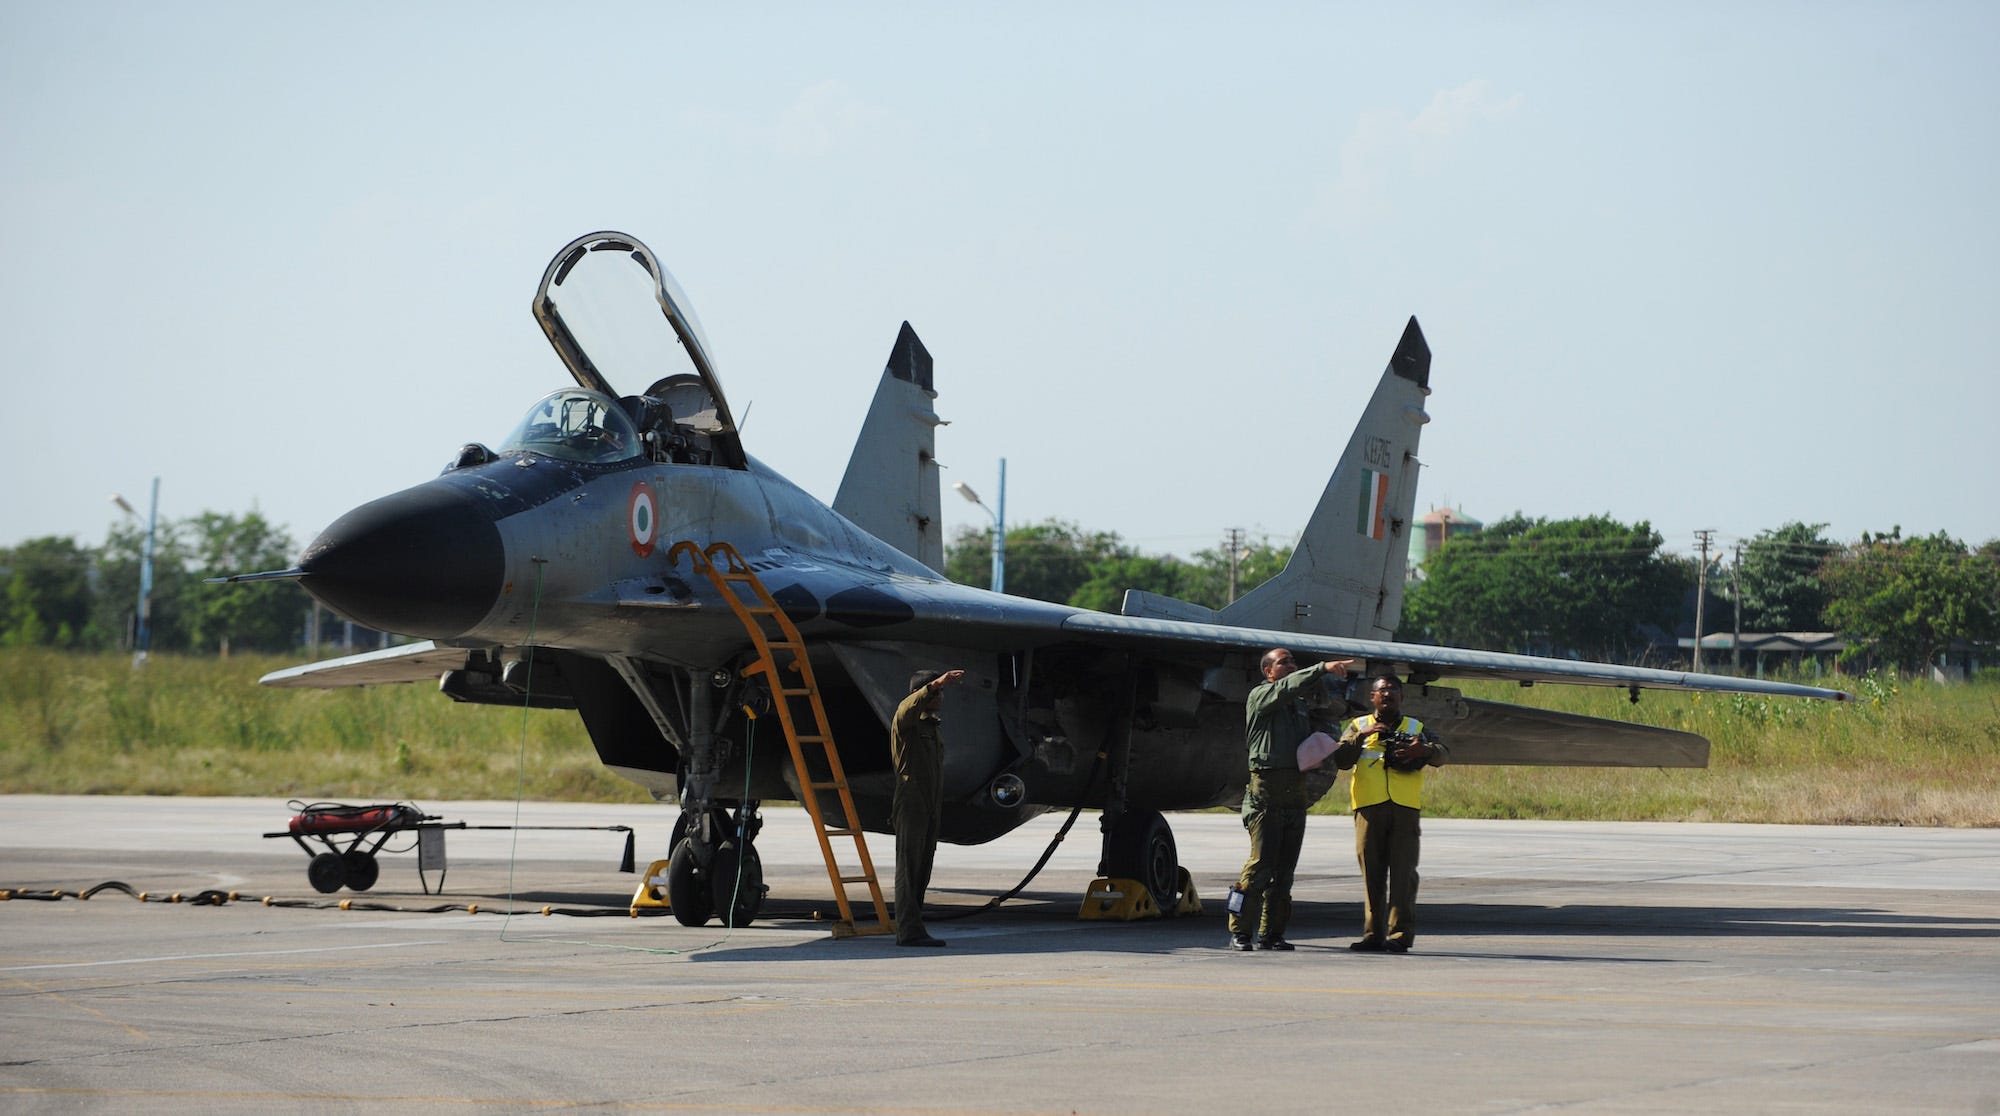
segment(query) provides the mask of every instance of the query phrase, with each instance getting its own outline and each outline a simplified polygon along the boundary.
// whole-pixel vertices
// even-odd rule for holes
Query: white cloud
[[[1514,117],[1525,102],[1524,95],[1517,93],[1504,99],[1497,98],[1492,91],[1490,83],[1482,79],[1476,79],[1455,89],[1439,91],[1410,124],[1411,134],[1426,140],[1449,138],[1481,122],[1505,120]]]
[[[860,99],[842,80],[827,79],[805,87],[773,120],[750,119],[733,112],[699,107],[683,108],[680,119],[692,129],[711,133],[747,147],[762,148],[793,159],[825,157],[886,118],[886,113]]]
[[[807,87],[780,116],[776,130],[776,146],[781,154],[814,157],[827,154],[846,139],[869,125],[881,114],[867,105],[839,80],[826,80]]]
[[[1437,92],[1425,108],[1412,117],[1393,109],[1364,110],[1338,149],[1338,170],[1332,182],[1321,187],[1305,217],[1309,224],[1347,232],[1393,213],[1394,184],[1400,179],[1429,172],[1451,159],[1454,139],[1477,127],[1513,118],[1525,104],[1524,94],[1498,97],[1485,79],[1475,79],[1455,88]]]

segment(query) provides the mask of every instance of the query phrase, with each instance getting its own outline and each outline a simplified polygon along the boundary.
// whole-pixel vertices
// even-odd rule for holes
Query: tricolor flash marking
[[[1362,472],[1362,485],[1359,502],[1357,521],[1357,531],[1374,539],[1383,539],[1385,531],[1384,517],[1388,492],[1388,473],[1364,468]]]

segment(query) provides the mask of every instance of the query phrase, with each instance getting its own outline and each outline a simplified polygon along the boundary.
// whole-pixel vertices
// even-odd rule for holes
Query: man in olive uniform
[[[1353,660],[1331,660],[1300,670],[1289,650],[1277,647],[1264,654],[1259,667],[1266,681],[1251,691],[1246,703],[1246,739],[1250,772],[1243,805],[1243,820],[1250,836],[1251,850],[1229,905],[1230,948],[1247,953],[1258,947],[1286,952],[1295,948],[1284,937],[1291,910],[1291,888],[1303,842],[1307,809],[1304,777],[1298,766],[1297,747],[1314,731],[1305,697],[1306,687],[1326,672],[1347,672],[1353,665]]]
[[[1418,720],[1401,713],[1402,685],[1394,676],[1381,676],[1372,682],[1368,697],[1373,711],[1349,722],[1333,755],[1340,768],[1353,767],[1350,791],[1356,830],[1356,852],[1365,884],[1364,936],[1349,947],[1360,952],[1407,952],[1413,944],[1416,926],[1414,902],[1418,887],[1421,803],[1425,767],[1442,765],[1449,757],[1448,749]]]
[[[896,778],[893,797],[892,819],[896,838],[895,929],[899,946],[944,947],[946,942],[929,934],[923,922],[923,898],[930,879],[940,823],[942,760],[940,689],[964,678],[964,671],[919,670],[909,680],[909,695],[901,702],[892,719],[890,745]]]

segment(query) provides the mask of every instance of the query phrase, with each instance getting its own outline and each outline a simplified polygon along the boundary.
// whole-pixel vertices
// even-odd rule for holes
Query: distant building
[[[1822,676],[1837,672],[1837,659],[1847,646],[1845,639],[1838,632],[1812,632],[1742,633],[1739,653],[1734,633],[1724,631],[1705,634],[1701,641],[1704,673],[1731,674],[1732,663],[1740,658],[1742,672],[1750,677],[1765,678],[1767,670],[1798,675]],[[1691,662],[1695,639],[1682,635],[1674,641],[1674,649],[1680,662]]]
[[[1409,577],[1415,578],[1428,555],[1445,547],[1450,539],[1462,535],[1479,533],[1484,523],[1456,508],[1434,508],[1418,518],[1421,530],[1412,534],[1408,553]]]
[[[1740,656],[1735,650],[1737,637],[1731,632],[1710,632],[1701,638],[1704,673],[1731,674],[1733,662],[1740,658],[1742,674],[1763,679],[1767,671],[1806,676],[1823,676],[1842,672],[1838,659],[1848,645],[1845,635],[1833,632],[1740,633]],[[1995,661],[1995,647],[1957,639],[1927,668],[1930,679],[1940,682],[1963,682]],[[1680,636],[1672,648],[1681,663],[1691,662],[1694,643],[1692,636]],[[1859,674],[1880,665],[1870,659],[1848,665],[1844,673]],[[1653,650],[1667,652],[1662,640]]]

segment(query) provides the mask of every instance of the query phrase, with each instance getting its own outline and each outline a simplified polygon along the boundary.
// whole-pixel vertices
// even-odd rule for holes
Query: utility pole
[[[1740,542],[1735,545],[1732,564],[1732,596],[1734,604],[1734,623],[1732,643],[1732,672],[1740,677],[1742,673],[1741,664],[1740,645],[1742,630],[1740,574],[1740,561],[1743,547]]]
[[[1703,673],[1703,651],[1702,644],[1709,546],[1713,529],[1701,529],[1696,531],[1700,547],[1694,639],[1692,670],[1696,673]]]
[[[1229,559],[1229,576],[1227,601],[1232,604],[1237,597],[1239,570],[1239,562],[1242,550],[1243,530],[1239,528],[1230,528],[1227,532],[1226,543]]]

